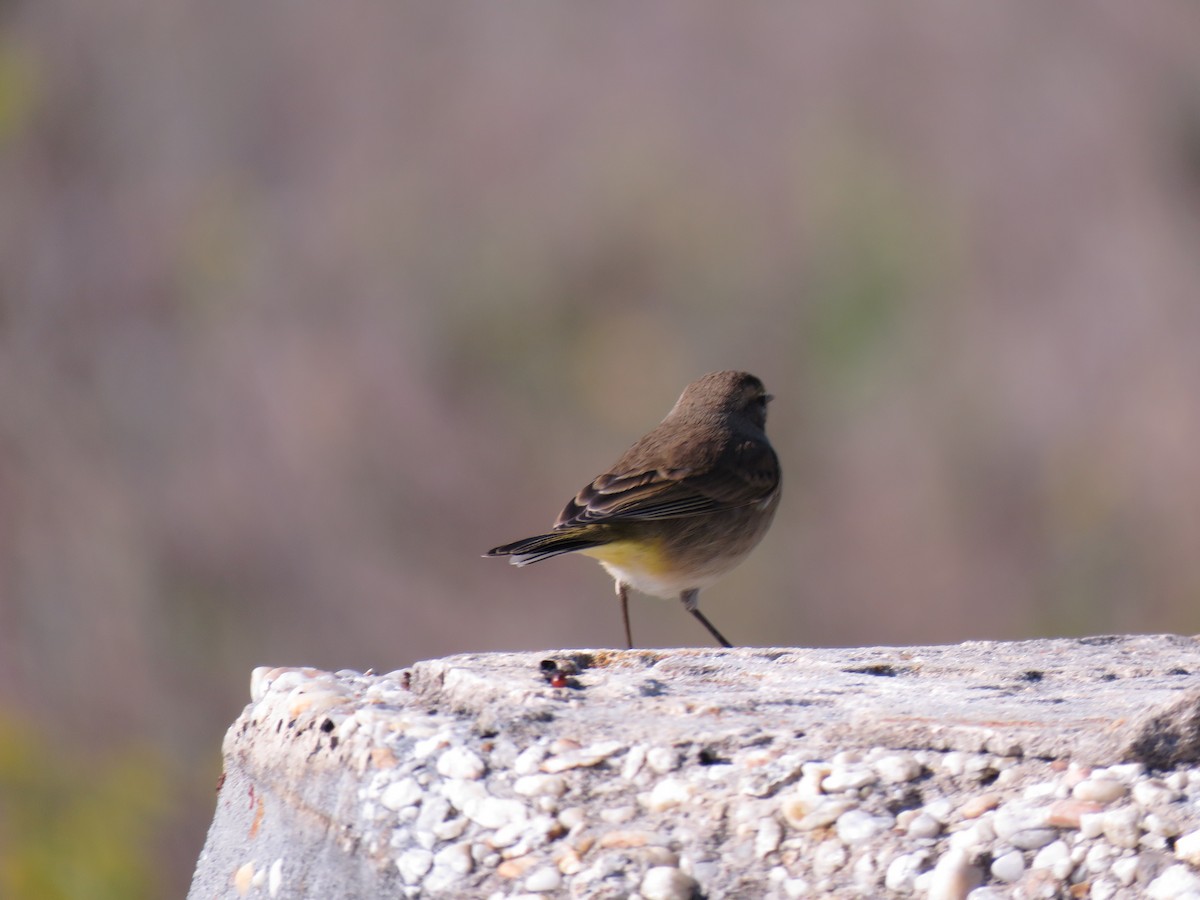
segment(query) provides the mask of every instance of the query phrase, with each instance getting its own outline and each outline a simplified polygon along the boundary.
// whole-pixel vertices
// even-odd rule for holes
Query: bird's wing
[[[779,468],[777,458],[769,446],[755,440],[733,444],[718,464],[699,469],[685,466],[669,468],[665,467],[629,473],[614,471],[600,476],[583,488],[561,513],[555,527],[560,528],[589,523],[686,517],[750,504],[764,500],[776,490],[779,482]]]

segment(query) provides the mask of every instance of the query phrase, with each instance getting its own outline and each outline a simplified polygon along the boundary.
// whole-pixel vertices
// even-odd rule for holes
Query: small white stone
[[[468,820],[463,817],[455,817],[438,823],[432,827],[431,832],[434,837],[439,841],[445,841],[454,840],[461,836],[467,828]]]
[[[540,893],[556,891],[562,886],[562,878],[557,869],[552,867],[544,867],[535,871],[525,878],[524,885],[525,890],[535,893]]]
[[[1109,803],[1122,798],[1128,793],[1128,787],[1124,782],[1112,777],[1099,777],[1094,773],[1091,777],[1076,784],[1072,791],[1072,795],[1075,799],[1103,803]]]
[[[1180,836],[1175,842],[1174,851],[1176,857],[1195,866],[1200,866],[1200,829]]]
[[[1084,813],[1079,816],[1080,826],[1079,833],[1081,838],[1090,840],[1100,836],[1103,832],[1104,828],[1105,813],[1099,812],[1097,813]]]
[[[977,819],[972,826],[966,829],[952,833],[949,838],[950,849],[963,851],[968,853],[988,846],[995,840],[996,836],[990,817]]]
[[[1120,889],[1120,885],[1115,880],[1106,878],[1097,878],[1091,882],[1091,889],[1088,896],[1090,900],[1113,900]]]
[[[1008,838],[1008,842],[1018,849],[1025,850],[1034,850],[1039,849],[1053,842],[1058,836],[1057,830],[1048,827],[1044,828],[1029,828],[1011,834]]]
[[[1022,792],[1023,799],[1032,801],[1051,799],[1055,796],[1058,790],[1059,786],[1057,782],[1040,782],[1028,786]]]
[[[523,835],[525,828],[525,822],[517,823],[513,822],[496,829],[487,839],[487,845],[495,849],[501,849],[509,847],[516,843]]]
[[[1104,843],[1097,843],[1088,849],[1083,864],[1087,871],[1094,874],[1100,874],[1109,870],[1112,858],[1117,852],[1113,847]]]
[[[952,751],[942,755],[941,764],[942,768],[945,773],[952,776],[959,776],[963,774],[965,770],[967,755],[964,751]]]
[[[566,779],[562,775],[539,774],[529,774],[518,777],[513,784],[513,792],[523,796],[551,796],[558,797],[563,795],[567,789]]]
[[[955,809],[955,804],[948,798],[943,798],[931,802],[922,807],[922,811],[936,819],[944,825],[950,821]]]
[[[1149,779],[1136,782],[1131,791],[1133,802],[1145,808],[1154,808],[1167,805],[1180,798],[1180,793],[1168,787],[1166,783],[1158,779]]]
[[[1200,877],[1185,865],[1176,864],[1169,867],[1147,886],[1146,895],[1149,900],[1181,900],[1188,895],[1200,894]]]
[[[1188,787],[1188,776],[1185,771],[1177,770],[1165,776],[1164,781],[1170,789],[1181,793]]]
[[[1065,877],[1073,866],[1070,849],[1064,840],[1056,840],[1040,849],[1035,855],[1031,864],[1031,869],[1052,869],[1057,877]],[[1068,865],[1065,875],[1059,876],[1057,867],[1063,863]]]
[[[599,764],[623,748],[624,744],[619,741],[604,741],[582,748],[571,750],[567,750],[542,762],[541,769],[545,773],[556,774],[570,769],[591,767]]]
[[[282,886],[282,870],[283,858],[277,858],[271,866],[269,872],[268,885],[269,895],[272,897],[277,897]]]
[[[842,868],[848,859],[848,854],[844,845],[834,840],[825,840],[820,843],[812,855],[814,873],[820,877],[826,877]]]
[[[1115,846],[1128,849],[1137,847],[1141,834],[1140,821],[1141,811],[1134,807],[1124,807],[1109,810],[1103,814],[1103,832],[1106,839]]]
[[[416,804],[423,797],[423,792],[420,786],[414,778],[410,777],[390,784],[384,789],[379,799],[380,804],[394,812]]]
[[[583,824],[587,818],[586,810],[582,807],[578,806],[574,806],[560,811],[558,815],[558,822],[565,828],[569,830]]]
[[[996,810],[992,821],[996,835],[1003,840],[1010,840],[1012,836],[1019,832],[1044,827],[1046,819],[1046,807],[1037,806],[1024,802],[1010,802],[1001,806]]]
[[[646,751],[645,761],[646,765],[657,774],[664,775],[679,768],[680,762],[680,752],[673,747],[654,747]]]
[[[894,753],[882,757],[874,763],[874,767],[880,778],[884,783],[897,784],[909,782],[919,777],[923,771],[923,767],[911,753]]]
[[[533,745],[518,753],[512,767],[514,774],[521,776],[533,774],[539,770],[540,765],[546,754],[545,748],[539,745]]]
[[[799,900],[813,896],[811,887],[808,882],[801,878],[787,879],[783,884],[784,893],[788,900]]]
[[[991,868],[992,875],[1002,882],[1009,883],[1015,882],[1025,873],[1025,861],[1022,853],[1017,850],[1013,850],[1003,854],[995,859],[992,863]]]
[[[1144,829],[1152,834],[1166,838],[1178,836],[1182,829],[1178,818],[1170,811],[1164,811],[1160,813],[1151,812],[1146,815],[1142,824]]]
[[[895,857],[888,866],[885,875],[885,887],[891,891],[899,893],[911,893],[918,875],[927,868],[929,859],[928,854],[919,851]]]
[[[487,796],[464,805],[463,812],[465,816],[485,828],[497,829],[512,822],[524,822],[528,817],[528,811],[524,804],[517,800]]]
[[[477,754],[464,747],[450,747],[438,759],[436,766],[438,773],[448,778],[456,778],[468,780],[474,780],[482,777],[486,769],[484,762]]]
[[[828,794],[841,793],[847,791],[858,790],[878,782],[878,775],[868,767],[840,768],[834,769],[829,775],[825,777],[821,785],[823,791]]]
[[[598,817],[607,824],[623,824],[628,822],[635,818],[637,814],[637,808],[632,806],[620,806],[601,810]]]
[[[1127,783],[1131,783],[1142,776],[1145,772],[1145,768],[1144,764],[1136,762],[1124,763],[1110,766],[1103,770],[1113,777],[1123,780]]]
[[[846,812],[857,805],[855,801],[847,800],[825,800],[814,806],[803,804],[790,804],[786,802],[781,806],[782,814],[790,826],[801,831],[807,831],[830,825]]]
[[[434,854],[433,861],[435,868],[444,869],[457,875],[469,874],[474,866],[474,861],[469,842],[463,842],[458,844],[453,844],[441,850]]]
[[[640,893],[647,900],[691,900],[697,888],[696,881],[679,869],[671,866],[657,866],[648,869],[640,884]]]
[[[935,866],[929,882],[927,900],[963,900],[971,890],[980,885],[982,878],[982,872],[978,867],[971,864],[970,858],[965,851],[951,849],[942,855]]]
[[[908,836],[915,839],[929,839],[937,837],[942,832],[943,824],[939,820],[925,812],[920,812],[909,821],[907,831]]]
[[[694,793],[694,787],[689,783],[677,778],[666,778],[656,784],[648,794],[639,795],[639,800],[646,809],[653,812],[659,812],[685,803],[691,799]]]
[[[1127,887],[1132,884],[1136,877],[1139,861],[1137,855],[1114,860],[1109,871],[1117,881],[1123,886]]]
[[[413,885],[418,883],[432,867],[433,861],[433,854],[427,850],[419,849],[411,849],[402,854],[395,862],[400,875],[405,884]]]
[[[754,850],[756,858],[762,859],[777,850],[782,840],[783,832],[781,824],[773,817],[766,817],[760,821],[755,838]]]
[[[854,809],[846,812],[836,820],[836,833],[842,842],[849,845],[857,845],[870,840],[878,834],[892,827],[894,821],[889,817],[874,816],[862,810]]]
[[[414,744],[411,753],[412,758],[420,760],[424,759],[436,752],[441,748],[449,746],[450,741],[448,735],[441,733],[437,733],[429,737],[419,740]]]

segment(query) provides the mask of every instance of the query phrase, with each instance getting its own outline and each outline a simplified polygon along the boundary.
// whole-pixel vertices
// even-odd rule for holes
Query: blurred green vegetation
[[[41,732],[28,720],[0,713],[0,896],[28,900],[132,900],[164,897],[162,871],[155,854],[160,828],[174,800],[168,769],[159,753],[148,745],[114,752],[93,751],[81,744],[64,747]]]

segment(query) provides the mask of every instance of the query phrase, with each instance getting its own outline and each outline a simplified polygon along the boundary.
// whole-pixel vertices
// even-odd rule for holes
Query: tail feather
[[[606,541],[595,537],[589,537],[578,531],[563,531],[538,535],[491,549],[484,555],[488,557],[510,556],[512,565],[523,566],[556,556],[602,545]]]

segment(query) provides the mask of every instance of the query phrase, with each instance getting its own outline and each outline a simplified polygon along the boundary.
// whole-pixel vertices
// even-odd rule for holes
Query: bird
[[[550,531],[490,549],[484,557],[507,557],[518,567],[568,553],[579,553],[597,559],[615,581],[628,649],[634,647],[628,607],[629,589],[660,598],[677,598],[723,648],[733,646],[699,609],[698,594],[742,562],[768,530],[782,495],[780,462],[765,433],[767,405],[772,398],[758,377],[742,371],[725,370],[706,374],[688,385],[663,420],[634,444],[605,472],[588,483],[566,504]]]

